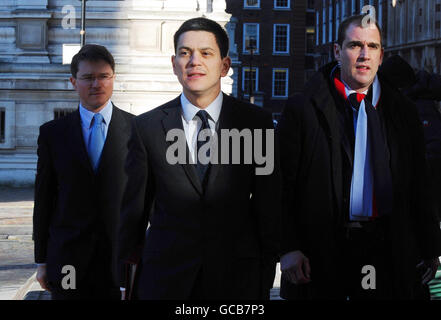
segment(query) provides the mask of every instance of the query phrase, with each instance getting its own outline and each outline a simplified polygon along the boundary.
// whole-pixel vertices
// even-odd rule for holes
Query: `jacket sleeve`
[[[281,198],[282,208],[281,207],[282,217],[281,246],[280,254],[281,256],[289,252],[297,250],[301,250],[301,242],[299,237],[299,233],[297,229],[298,224],[296,222],[298,213],[296,210],[296,189],[300,160],[300,156],[302,152],[301,139],[301,131],[300,108],[303,104],[303,99],[300,95],[296,95],[287,100],[286,106],[278,123],[276,134],[279,145],[280,153],[280,164],[282,180],[282,194]]]
[[[38,147],[37,152],[38,158],[35,185],[33,220],[33,233],[34,247],[35,263],[46,263],[47,248],[49,235],[49,228],[51,217],[55,208],[57,194],[56,181],[56,176],[50,151],[49,134],[49,127],[44,125],[40,127],[40,131],[38,139]]]
[[[280,170],[278,160],[278,149],[274,135],[274,127],[271,114],[263,120],[264,126],[262,133],[262,154],[266,155],[266,160],[263,164],[255,166],[255,183],[252,198],[253,211],[257,213],[259,235],[262,251],[262,269],[261,277],[262,299],[269,299],[269,291],[272,287],[274,281],[276,264],[278,260],[278,254],[280,250],[280,230],[281,226],[280,197],[281,186],[280,179]]]
[[[412,184],[413,188],[410,196],[413,201],[411,208],[415,224],[415,231],[421,256],[424,259],[434,258],[441,255],[441,236],[440,223],[437,218],[435,202],[431,197],[429,190],[429,180],[423,129],[417,113],[415,105],[411,102],[409,115],[410,127],[412,131],[413,166],[412,171]]]
[[[152,189],[153,182],[149,175],[150,174],[147,150],[140,135],[138,127],[137,118],[132,119],[132,132],[128,144],[128,154],[126,160],[125,168],[128,178],[126,188],[124,192],[120,215],[120,223],[118,229],[117,256],[118,261],[117,280],[121,287],[125,287],[125,269],[128,262],[133,263],[137,263],[140,258],[142,248],[149,219],[149,215],[152,205],[154,192]]]

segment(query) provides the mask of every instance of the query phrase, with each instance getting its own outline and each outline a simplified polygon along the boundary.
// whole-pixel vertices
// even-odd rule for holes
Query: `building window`
[[[356,0],[352,0],[351,7],[351,13],[352,15],[356,13]]]
[[[63,117],[69,114],[70,113],[75,111],[77,109],[54,109],[54,119],[58,119]]]
[[[330,2],[328,10],[329,18],[329,28],[328,26],[329,33],[329,37],[328,41],[331,42],[332,42],[333,38],[333,23],[332,2]]]
[[[259,24],[257,23],[244,23],[243,28],[243,53],[249,53],[251,52],[251,48],[254,50],[253,53],[258,53],[259,51]]]
[[[316,11],[316,27],[315,31],[316,37],[316,45],[319,45],[319,13],[320,12]]]
[[[379,0],[378,9],[378,23],[380,27],[382,27],[383,11],[383,0]]]
[[[441,4],[436,4],[436,12],[440,12],[441,10]]]
[[[421,34],[422,30],[422,25],[420,23],[419,27],[419,31]]]
[[[322,13],[322,44],[325,44],[326,42],[326,2],[327,1],[323,0],[323,4],[322,8],[323,12]]]
[[[360,15],[362,13],[362,9],[364,5],[364,0],[360,0],[359,3],[359,9]]]
[[[343,21],[346,17],[346,1],[344,0],[341,3],[341,18]]]
[[[289,53],[289,25],[287,24],[275,24],[273,30],[273,53]]]
[[[260,0],[244,0],[244,8],[260,8]]]
[[[284,98],[288,97],[288,69],[286,68],[274,68],[273,71],[272,92],[272,97],[277,98]]]
[[[435,24],[435,28],[438,29],[440,29],[440,20],[437,20]]]
[[[419,16],[422,16],[422,8],[419,8]]]
[[[207,0],[207,13],[212,13],[213,11],[213,0]]]
[[[5,141],[5,131],[6,133],[5,126],[6,122],[5,121],[6,111],[4,108],[0,108],[0,143],[4,143]]]
[[[242,68],[242,89],[243,93],[245,96],[249,96],[250,91],[254,92],[258,91],[258,68],[254,67],[253,66],[252,71],[250,74],[250,69],[249,67],[246,67]],[[253,86],[250,88],[251,84]]]
[[[336,4],[336,14],[335,31],[335,39],[339,38],[338,37],[338,28],[340,24],[340,1],[337,1]]]
[[[289,9],[290,7],[290,0],[274,0],[274,8],[277,9]]]

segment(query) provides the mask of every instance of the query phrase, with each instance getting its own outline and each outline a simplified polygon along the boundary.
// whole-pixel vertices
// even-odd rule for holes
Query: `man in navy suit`
[[[202,131],[208,134],[207,142],[217,138],[223,132],[250,132],[254,143],[258,138],[254,133],[259,130],[270,137],[273,127],[271,114],[255,106],[237,100],[221,92],[221,78],[227,75],[231,62],[228,56],[228,36],[219,24],[206,18],[195,18],[184,22],[174,36],[175,54],[172,58],[173,70],[183,88],[183,93],[175,99],[151,111],[136,117],[133,122],[126,167],[128,180],[123,202],[119,235],[120,283],[124,287],[123,264],[138,248],[143,246],[137,293],[140,299],[267,299],[274,280],[278,250],[279,218],[279,174],[277,164],[265,174],[255,174],[261,169],[255,160],[236,164],[231,161],[234,151],[227,156],[222,163],[211,161],[207,164],[201,158]],[[167,134],[177,131],[182,133],[184,152],[189,161],[175,163],[169,159],[169,152],[175,142],[167,141]],[[274,160],[274,153],[269,145],[275,141],[270,139],[270,144],[263,144],[263,150],[269,150],[267,156]],[[221,154],[225,152],[224,144],[218,138]],[[215,149],[204,154],[211,160]],[[146,236],[146,229],[149,222],[150,226]],[[246,149],[242,143],[242,152]]]
[[[77,110],[63,118],[47,122],[41,126],[38,141],[38,161],[35,185],[34,228],[35,260],[38,265],[37,279],[43,288],[51,291],[53,299],[119,299],[119,289],[115,283],[112,269],[115,264],[114,245],[123,191],[127,180],[124,167],[130,130],[130,119],[132,115],[117,108],[110,100],[112,94],[115,74],[115,63],[112,56],[105,47],[97,45],[85,45],[72,59],[71,68],[72,76],[70,80],[78,94],[80,102]]]

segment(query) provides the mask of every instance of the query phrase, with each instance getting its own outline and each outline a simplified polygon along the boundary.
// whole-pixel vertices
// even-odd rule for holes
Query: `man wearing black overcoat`
[[[419,284],[426,283],[432,279],[439,264],[438,257],[441,253],[440,229],[430,202],[425,200],[427,193],[425,154],[422,128],[414,104],[386,81],[377,71],[383,57],[380,27],[375,23],[367,23],[369,16],[352,16],[340,24],[338,40],[334,47],[336,62],[324,66],[307,84],[303,93],[295,95],[289,99],[278,126],[283,184],[283,222],[281,264],[282,273],[281,296],[287,299],[370,299],[413,298],[415,291],[415,278]]]

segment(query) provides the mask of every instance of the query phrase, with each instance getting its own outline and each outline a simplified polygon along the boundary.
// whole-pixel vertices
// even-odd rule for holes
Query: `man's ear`
[[[228,55],[227,57],[223,58],[222,64],[221,77],[225,77],[227,75],[232,63],[231,59]]]
[[[175,57],[176,59],[175,55],[172,55],[171,58],[172,66],[174,74],[177,75],[175,68]]]
[[[77,79],[73,77],[69,77],[71,78],[69,79],[75,89],[76,90],[77,90],[77,86],[76,83]]]
[[[341,48],[339,44],[338,43],[334,43],[334,55],[337,60],[340,61],[341,55]]]

